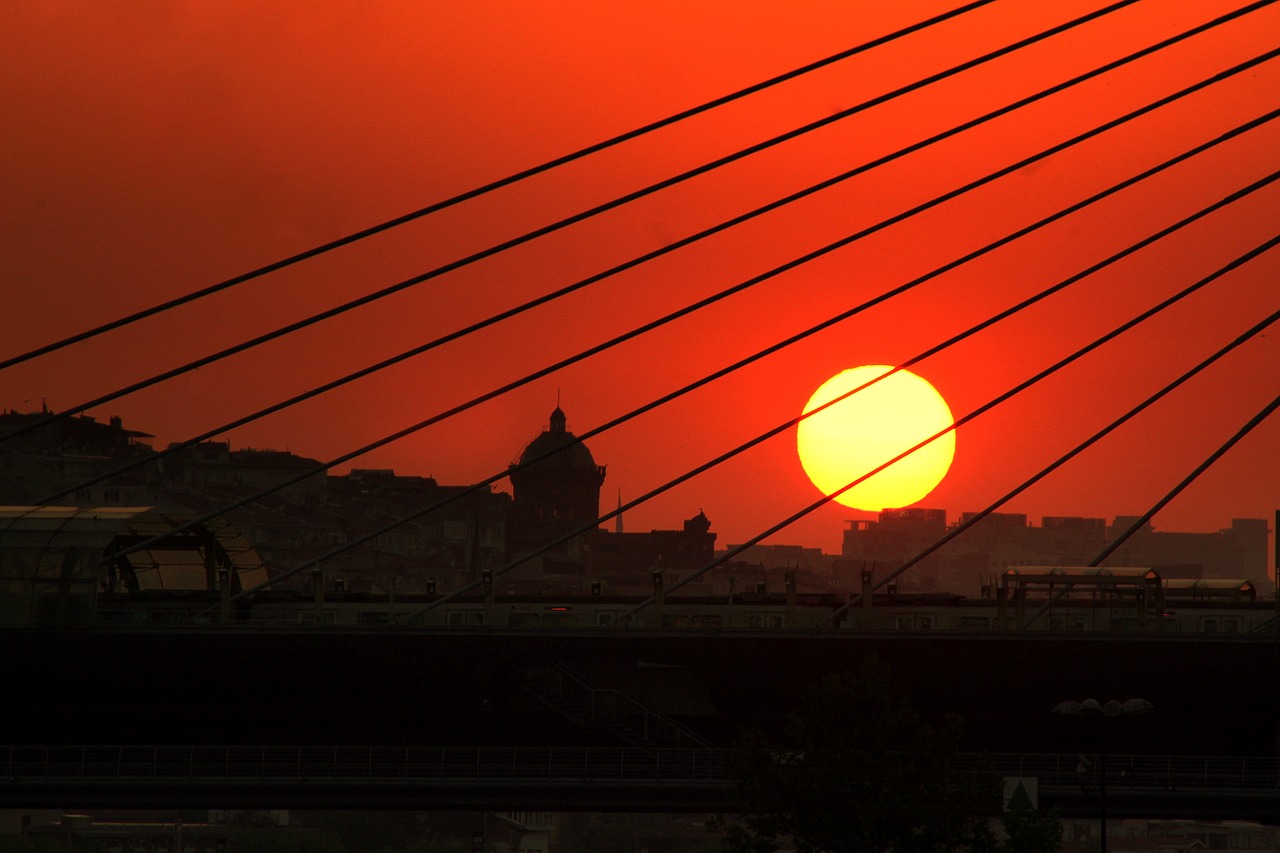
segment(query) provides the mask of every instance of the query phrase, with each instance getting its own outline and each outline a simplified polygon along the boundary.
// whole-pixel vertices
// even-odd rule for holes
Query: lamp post
[[[1087,699],[1082,702],[1070,701],[1062,702],[1053,708],[1053,713],[1068,716],[1097,717],[1099,721],[1099,811],[1100,833],[1100,853],[1107,853],[1107,813],[1106,806],[1107,758],[1105,732],[1107,718],[1150,713],[1155,707],[1145,699],[1134,698],[1122,703],[1117,700],[1111,700],[1103,704],[1094,699]]]

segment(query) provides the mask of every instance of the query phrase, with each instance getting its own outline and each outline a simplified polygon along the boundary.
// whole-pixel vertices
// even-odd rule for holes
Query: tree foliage
[[[237,828],[230,834],[229,847],[237,853],[345,853],[345,848],[340,838],[334,833],[323,831],[274,828]]]
[[[747,737],[735,770],[742,799],[741,820],[720,822],[728,847],[735,853],[771,853],[787,838],[799,853],[940,853],[963,850],[973,853],[1050,853],[1057,850],[1056,821],[1033,813],[1016,826],[1019,833],[1002,843],[988,818],[999,812],[1001,803],[998,779],[962,772],[957,760],[961,729],[956,721],[934,728],[891,692],[887,670],[874,661],[865,661],[857,671],[829,677],[802,695],[798,710],[789,717],[781,742],[756,731]]]

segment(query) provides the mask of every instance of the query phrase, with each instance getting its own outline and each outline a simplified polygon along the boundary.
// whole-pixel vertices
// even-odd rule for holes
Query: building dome
[[[551,415],[549,429],[543,432],[528,445],[519,458],[518,464],[525,465],[546,455],[537,465],[540,470],[574,471],[595,472],[597,467],[590,450],[581,442],[576,443],[576,436],[566,430],[566,416],[558,406]]]
[[[550,416],[549,428],[527,445],[516,464],[511,467],[509,474],[513,492],[513,511],[508,544],[516,550],[523,550],[550,542],[583,526],[593,524],[599,515],[599,492],[605,476],[605,467],[597,465],[589,449],[567,430],[565,414],[558,406]]]

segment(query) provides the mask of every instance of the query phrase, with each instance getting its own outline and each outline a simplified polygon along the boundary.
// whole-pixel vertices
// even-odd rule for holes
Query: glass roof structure
[[[246,538],[226,522],[215,520],[179,533],[171,533],[190,517],[157,511],[150,507],[8,507],[0,507],[0,624],[92,621],[98,592],[142,592],[150,590],[217,590],[224,575],[233,592],[267,581],[268,575],[257,553]],[[163,538],[127,555],[112,556],[120,551],[158,536]]]

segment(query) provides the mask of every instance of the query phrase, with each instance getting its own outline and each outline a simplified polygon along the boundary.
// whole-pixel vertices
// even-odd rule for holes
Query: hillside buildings
[[[69,417],[0,444],[0,505],[31,506],[66,491],[54,503],[69,506],[153,507],[162,512],[197,516],[232,506],[222,517],[251,542],[278,587],[308,589],[317,581],[311,572],[290,573],[292,567],[315,562],[322,582],[331,588],[391,595],[451,590],[491,573],[501,572],[503,591],[641,591],[650,588],[652,571],[687,572],[711,560],[715,539],[709,520],[699,512],[677,529],[632,533],[596,528],[605,469],[567,427],[566,413],[556,407],[546,428],[528,445],[510,471],[513,496],[484,485],[443,485],[429,477],[399,475],[391,469],[354,469],[343,475],[329,475],[320,461],[280,450],[232,449],[228,442],[205,441],[152,461],[151,434],[125,428],[118,417],[104,424],[85,416]],[[51,413],[0,413],[0,433],[31,427]],[[100,484],[76,487],[85,481],[138,462],[143,463]],[[530,557],[513,571],[500,570],[519,555]]]
[[[444,485],[429,477],[402,475],[388,469],[354,469],[343,475],[330,475],[319,461],[278,449],[232,449],[228,442],[206,441],[153,460],[150,433],[126,428],[118,417],[103,423],[82,414],[33,430],[50,412],[0,413],[0,433],[31,430],[0,444],[0,505],[31,506],[55,495],[54,505],[133,507],[191,517],[232,507],[221,517],[249,542],[277,587],[311,590],[317,581],[332,589],[390,595],[452,590],[490,575],[500,593],[628,594],[649,592],[658,578],[669,584],[687,577],[714,559],[716,535],[701,509],[670,529],[624,533],[619,517],[610,528],[598,525],[606,469],[569,428],[565,412],[558,407],[508,470],[513,494],[496,491],[489,485]],[[804,591],[857,590],[864,569],[882,577],[970,519],[969,513],[949,523],[944,509],[910,508],[882,511],[874,521],[850,521],[839,558],[797,546],[757,545],[687,591],[723,594],[736,582],[738,591],[780,589],[790,573]],[[897,583],[902,591],[947,591],[972,595],[1010,566],[1085,566],[1134,520],[1047,516],[1036,525],[1024,514],[994,513],[918,564]],[[1238,519],[1217,533],[1171,533],[1144,526],[1104,564],[1151,567],[1165,578],[1242,578],[1266,580],[1269,528],[1264,520]],[[83,482],[127,466],[131,469],[93,486]]]

